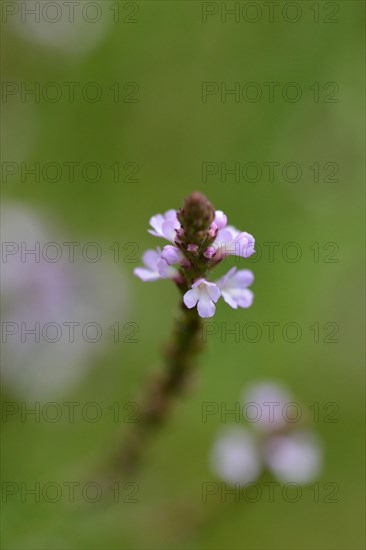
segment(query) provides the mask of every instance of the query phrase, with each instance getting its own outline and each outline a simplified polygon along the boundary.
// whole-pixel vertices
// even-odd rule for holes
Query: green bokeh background
[[[105,170],[101,182],[22,182],[16,177],[2,186],[3,197],[41,208],[76,241],[138,243],[139,253],[159,243],[145,231],[150,215],[180,206],[185,195],[197,189],[207,194],[214,205],[227,213],[232,224],[253,234],[264,249],[262,258],[255,262],[240,261],[255,272],[255,301],[252,309],[235,311],[220,302],[214,321],[233,329],[235,323],[297,322],[304,332],[299,342],[290,344],[278,336],[272,344],[265,335],[256,343],[210,336],[192,394],[178,404],[173,418],[148,449],[145,466],[135,481],[140,485],[139,503],[38,503],[12,498],[2,508],[3,547],[9,549],[272,549],[360,549],[364,547],[364,416],[362,262],[363,227],[364,121],[364,3],[350,0],[336,2],[338,23],[322,22],[330,7],[320,1],[320,23],[313,23],[310,2],[298,2],[304,14],[298,23],[288,23],[278,16],[272,24],[266,18],[251,24],[245,21],[221,23],[219,14],[202,23],[200,1],[139,1],[138,24],[112,23],[96,47],[83,56],[67,54],[21,38],[7,24],[3,24],[3,80],[33,82],[98,81],[105,91],[114,81],[139,83],[138,103],[114,103],[110,91],[97,104],[77,99],[71,104],[64,98],[56,104],[28,101],[36,116],[37,131],[25,158],[8,158],[5,139],[3,161],[49,162],[94,161],[105,167],[117,162],[139,164],[138,183],[114,182],[111,171]],[[332,482],[339,486],[338,503],[315,502],[308,487],[299,502],[291,504],[278,497],[273,504],[264,498],[254,504],[213,499],[202,504],[201,491],[203,481],[216,481],[208,467],[208,451],[222,423],[218,415],[201,422],[203,401],[236,402],[243,385],[258,379],[282,380],[304,404],[335,402],[339,407],[339,423],[311,423],[325,445],[325,463],[319,486]],[[98,401],[106,411],[111,403],[133,401],[148,372],[158,368],[161,348],[169,334],[177,300],[176,288],[165,280],[146,285],[133,276],[134,263],[118,263],[130,304],[120,318],[139,324],[139,344],[113,343],[79,387],[63,397],[65,401]],[[21,423],[16,419],[3,425],[3,480],[32,483],[94,480],[95,470],[129,427],[105,415],[100,423]],[[201,83],[209,81],[232,83],[267,82],[300,82],[304,94],[299,102],[287,103],[277,91],[275,102],[220,101],[219,94],[202,103]],[[298,183],[286,182],[279,171],[273,184],[264,176],[256,183],[212,176],[202,183],[202,162],[242,163],[274,161],[300,163],[304,174]],[[339,324],[339,343],[314,343],[309,326],[315,322]],[[314,182],[309,168],[314,162],[339,164],[338,182]],[[309,85],[336,82],[339,87],[337,103],[314,102]],[[299,262],[285,262],[281,252],[286,243],[296,241],[303,253]],[[328,242],[337,244],[336,263],[325,263]],[[2,105],[5,116],[8,108],[27,109],[18,96]],[[274,261],[270,261],[264,242],[279,242]],[[310,245],[320,245],[320,261],[316,263]],[[26,124],[17,137],[20,144],[28,132]],[[5,125],[7,133],[19,131]]]

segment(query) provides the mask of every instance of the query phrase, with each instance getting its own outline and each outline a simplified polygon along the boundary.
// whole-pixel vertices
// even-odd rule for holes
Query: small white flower
[[[308,483],[314,481],[319,475],[321,468],[323,455],[321,446],[317,438],[310,432],[296,432],[286,435],[278,435],[270,437],[264,447],[264,454],[265,460],[269,468],[281,483],[286,483],[290,482],[297,483]]]
[[[261,472],[262,467],[260,458],[252,435],[246,429],[239,427],[232,427],[224,430],[217,439],[211,452],[210,462],[213,472],[226,482],[232,484],[238,483],[243,486],[248,483],[255,481]]]
[[[175,230],[179,228],[180,224],[177,218],[177,214],[175,210],[169,210],[162,214],[158,214],[152,217],[149,222],[152,228],[148,230],[149,233],[155,236],[164,238],[172,242],[174,242],[176,236],[176,232]]]
[[[145,267],[134,268],[134,274],[140,278],[143,282],[150,281],[154,281],[160,279],[169,278],[173,279],[180,273],[174,268],[169,266],[165,260],[161,258],[161,251],[159,247],[155,250],[147,250],[143,255],[142,260]]]
[[[239,307],[246,308],[250,307],[252,304],[254,296],[253,292],[246,287],[251,285],[254,280],[254,274],[249,270],[241,270],[237,271],[237,267],[233,267],[230,271],[216,282],[226,303],[236,310]]]
[[[193,283],[191,289],[184,294],[183,300],[187,308],[191,309],[197,305],[197,309],[200,316],[203,318],[213,317],[216,309],[214,302],[217,302],[220,296],[220,291],[215,283],[209,282],[202,278]]]

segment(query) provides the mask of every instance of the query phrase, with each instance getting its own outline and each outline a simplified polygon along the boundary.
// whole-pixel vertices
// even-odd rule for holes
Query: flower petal
[[[240,270],[232,277],[232,281],[234,281],[236,285],[242,288],[248,287],[249,286],[253,283],[254,279],[254,275],[252,271],[251,270],[243,269],[245,270]]]
[[[215,214],[215,218],[214,222],[218,228],[219,229],[220,229],[224,228],[227,224],[227,217],[224,213],[224,212],[220,210],[216,210]]]
[[[194,289],[190,289],[184,294],[183,299],[184,303],[188,309],[195,307],[198,301],[199,297],[199,293]]]
[[[235,236],[229,229],[229,227],[225,227],[224,229],[219,230],[217,237],[214,242],[213,245],[218,247],[229,243],[232,242],[235,237]]]
[[[231,295],[229,292],[223,290],[221,293],[222,296],[225,302],[234,309],[238,309],[238,305],[236,301]]]
[[[159,273],[145,268],[135,268],[134,270],[134,274],[138,277],[144,282],[149,281],[155,281],[162,277],[160,277]]]
[[[161,277],[162,278],[172,278],[176,277],[179,273],[177,269],[168,265],[168,264],[165,260],[161,258],[157,263],[157,270]]]
[[[220,297],[221,293],[218,287],[213,283],[211,283],[206,287],[206,291],[210,299],[214,301],[215,302],[217,302]]]
[[[171,220],[164,221],[162,225],[162,236],[163,236],[168,240],[172,242],[174,242],[174,241],[176,237],[176,232],[175,230],[179,227],[179,223],[175,221]]]
[[[159,248],[155,250],[151,249],[145,251],[142,257],[143,264],[148,268],[152,270],[156,270],[156,266],[158,261],[160,258],[160,250]]]
[[[150,218],[149,222],[152,228],[153,229],[147,229],[149,233],[155,236],[166,238],[174,243],[175,233],[174,229],[181,227],[177,218],[177,214],[175,210],[169,210],[164,213],[164,215],[158,214]],[[172,232],[173,229],[174,235]]]
[[[184,257],[183,253],[176,247],[172,245],[166,245],[163,249],[162,254],[161,252],[161,257],[170,265],[177,263],[179,263]]]
[[[231,234],[232,238],[233,239],[237,237],[241,232],[238,229],[231,225],[225,227],[226,231],[227,231]]]
[[[161,230],[162,225],[165,220],[164,221],[164,216],[160,214],[151,217],[149,221],[149,223],[153,229],[154,230],[149,229],[148,232],[155,236],[160,236],[162,235]]]
[[[177,216],[177,211],[173,209],[170,209],[166,211],[164,215],[165,220],[169,220],[178,221]]]
[[[214,302],[206,295],[204,295],[200,297],[200,298],[197,305],[197,309],[199,314],[202,318],[207,318],[212,317],[215,313],[216,308]]]
[[[234,242],[234,247],[235,249],[234,254],[242,257],[247,258],[255,253],[254,245],[255,247],[255,240],[253,236],[246,232],[241,232],[235,237]]]
[[[252,304],[254,299],[254,294],[251,290],[247,289],[243,289],[240,295],[237,299],[237,304],[238,302],[239,307],[245,308],[249,308]]]
[[[219,289],[224,288],[224,287],[228,280],[232,278],[235,273],[236,273],[237,269],[238,268],[234,267],[230,269],[226,274],[216,281],[216,285],[217,285]]]

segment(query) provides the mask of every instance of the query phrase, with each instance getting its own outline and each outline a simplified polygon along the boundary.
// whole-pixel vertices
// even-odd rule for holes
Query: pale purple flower
[[[162,214],[158,214],[152,217],[149,222],[152,228],[148,230],[149,233],[155,236],[164,238],[172,242],[174,242],[176,235],[176,229],[180,229],[180,224],[177,218],[177,214],[175,210],[169,210]]]
[[[211,470],[224,481],[231,484],[239,484],[243,486],[256,480],[260,474],[262,465],[255,441],[251,434],[246,429],[239,427],[225,428],[217,439],[211,452],[210,459]]]
[[[241,232],[232,226],[227,226],[219,230],[215,240],[211,246],[207,248],[204,254],[207,258],[212,258],[214,255],[217,259],[221,259],[228,255],[234,255],[246,258],[250,257],[255,251],[254,247],[255,243],[254,237],[250,234],[246,232]]]
[[[241,399],[242,405],[248,409],[248,413],[253,409],[253,415],[252,426],[259,431],[267,433],[275,432],[286,427],[288,423],[288,415],[290,415],[291,405],[293,402],[293,397],[287,387],[279,383],[269,380],[261,382],[255,382],[247,386],[244,391]]]
[[[285,386],[279,383],[270,381],[265,381],[260,383],[254,383],[246,388],[242,396],[242,410],[249,421],[250,411],[253,410],[253,420],[250,425],[253,429],[249,431],[237,426],[226,428],[223,433],[218,436],[210,456],[210,462],[213,469],[224,481],[233,484],[244,484],[254,480],[262,470],[269,470],[280,483],[297,483],[302,484],[312,482],[319,476],[323,461],[323,448],[320,441],[312,431],[297,427],[292,423],[288,424],[287,419],[283,413],[287,405],[293,404],[291,393]]]
[[[220,296],[220,291],[215,283],[209,282],[202,278],[193,283],[191,289],[184,294],[183,301],[187,308],[191,309],[197,305],[198,314],[203,318],[213,317],[216,309],[215,304],[218,300]]]
[[[254,295],[252,291],[246,288],[251,285],[254,280],[254,274],[249,270],[238,270],[234,266],[228,273],[219,279],[216,283],[225,302],[236,310],[238,307],[247,308],[251,306],[253,301]]]
[[[293,482],[294,483],[308,483],[314,481],[318,476],[320,472],[322,464],[323,456],[322,448],[317,438],[310,432],[296,432],[285,435],[276,435],[269,438],[264,447],[264,454],[265,460],[269,468],[279,481],[283,483]]]
[[[143,255],[142,260],[145,267],[139,267],[134,269],[134,274],[138,277],[144,282],[149,281],[155,281],[155,280],[168,278],[173,279],[179,274],[178,270],[168,265],[168,264],[161,256],[161,251],[159,247],[155,250],[150,249],[146,251]]]
[[[176,247],[172,245],[165,245],[161,254],[161,258],[165,260],[169,266],[170,265],[183,262],[185,258],[185,257],[182,251]]]
[[[3,241],[19,248],[18,252],[12,252],[3,257],[1,285],[1,311],[3,322],[3,333],[1,379],[2,386],[27,401],[45,401],[66,395],[77,386],[108,349],[112,333],[109,329],[117,320],[123,322],[127,315],[130,294],[121,270],[103,256],[102,261],[88,264],[81,255],[81,249],[75,248],[75,255],[71,262],[68,249],[63,247],[61,243],[73,242],[79,245],[77,235],[70,239],[58,228],[49,224],[44,214],[25,205],[15,202],[2,204],[1,225]],[[59,246],[62,253],[58,261],[49,261],[42,249],[47,243]],[[21,252],[22,245],[28,250],[36,250],[37,243],[42,251],[38,254],[30,254],[23,258]],[[84,329],[90,325],[99,326],[102,331],[100,339],[93,329],[84,333]],[[106,279],[109,284],[101,284]]]
[[[223,229],[227,224],[227,217],[224,213],[224,212],[220,210],[216,210],[215,213],[215,217],[214,222],[218,229]]]

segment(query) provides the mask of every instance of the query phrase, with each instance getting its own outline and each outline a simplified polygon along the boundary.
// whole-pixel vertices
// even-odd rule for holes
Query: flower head
[[[235,309],[239,307],[246,308],[252,304],[254,294],[247,288],[253,281],[253,274],[248,270],[233,269],[215,283],[207,281],[207,275],[225,256],[236,255],[247,258],[254,253],[254,237],[246,232],[241,232],[231,225],[227,225],[227,217],[222,210],[216,210],[207,198],[201,192],[194,192],[185,198],[183,207],[176,211],[171,209],[162,214],[157,214],[150,219],[149,233],[157,237],[161,237],[174,243],[164,246],[163,251],[148,250],[143,257],[144,267],[135,268],[134,273],[144,281],[152,281],[162,278],[172,278],[184,293],[183,301],[188,309],[196,306],[200,317],[212,317],[215,312],[215,304],[221,295],[228,304]],[[177,263],[179,270],[170,266]]]
[[[202,278],[196,281],[188,291],[184,294],[183,301],[187,308],[191,309],[197,305],[197,309],[200,316],[204,318],[212,317],[214,314],[216,309],[215,304],[218,300],[220,296],[220,291],[215,283],[209,282]]]

